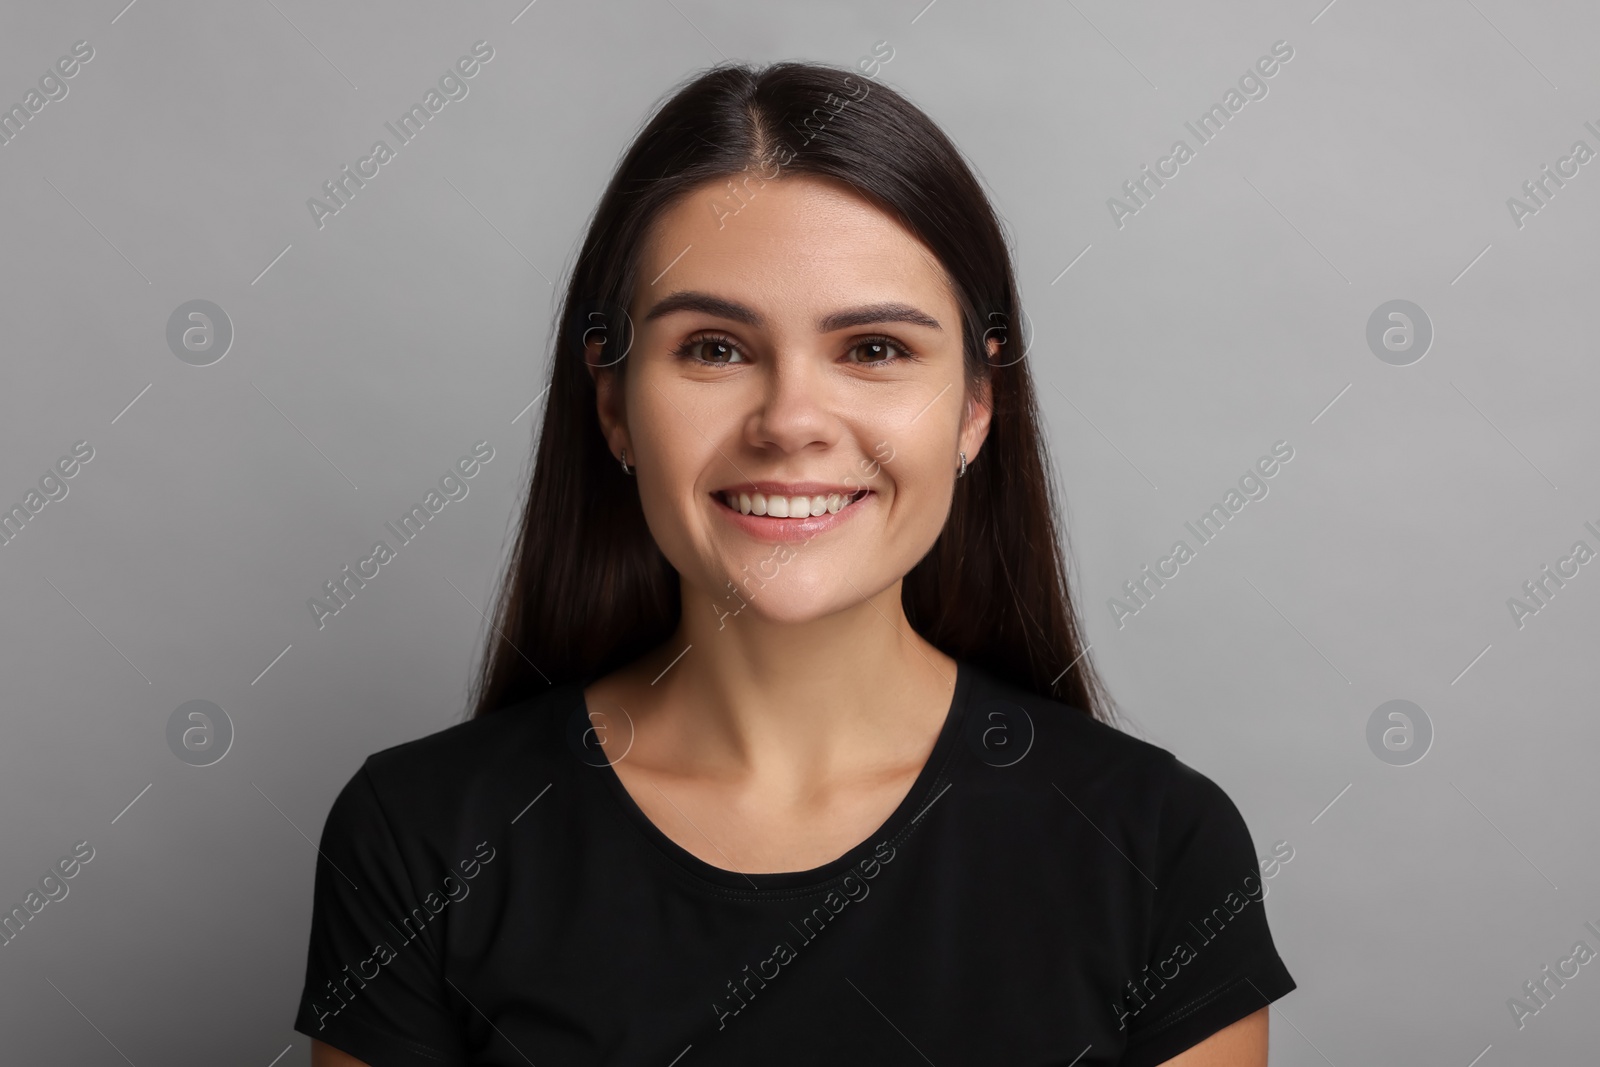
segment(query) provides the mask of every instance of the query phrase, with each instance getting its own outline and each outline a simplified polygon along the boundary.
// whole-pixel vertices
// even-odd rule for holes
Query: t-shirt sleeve
[[[1268,890],[1247,825],[1228,795],[1210,779],[1174,758],[1159,821],[1154,901],[1145,964],[1124,990],[1124,1021],[1130,1032],[1122,1067],[1151,1067],[1158,1065],[1297,988],[1277,952],[1267,924],[1264,902]]]
[[[342,789],[331,807],[323,829],[314,878],[313,909],[306,977],[293,1029],[340,1049],[373,1067],[436,1067],[466,1063],[457,1029],[445,1001],[445,986],[435,934],[438,923],[428,923],[406,868],[393,830],[365,764]]]

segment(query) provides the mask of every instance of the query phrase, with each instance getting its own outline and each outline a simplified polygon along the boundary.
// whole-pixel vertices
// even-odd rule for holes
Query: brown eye
[[[706,340],[695,343],[704,346],[701,350],[702,358],[709,362],[730,362],[736,353],[732,346],[718,340]]]
[[[851,350],[861,356],[852,362],[867,365],[885,365],[915,358],[909,350],[899,343],[887,337],[869,337],[856,342]]]
[[[678,346],[673,353],[677,357],[708,365],[725,365],[733,363],[736,355],[741,361],[744,355],[731,340],[718,336],[701,336],[690,338]]]

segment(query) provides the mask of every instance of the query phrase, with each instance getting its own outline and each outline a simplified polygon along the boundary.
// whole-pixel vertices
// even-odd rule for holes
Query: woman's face
[[[963,376],[961,319],[942,268],[929,250],[887,216],[839,182],[793,175],[743,189],[743,204],[719,181],[690,194],[661,217],[643,254],[638,290],[628,311],[635,329],[622,390],[611,373],[598,374],[600,417],[614,456],[626,446],[649,529],[683,582],[685,610],[752,611],[772,621],[807,622],[857,605],[897,583],[928,551],[945,524],[961,452],[974,461],[989,427],[988,393],[969,402]]]

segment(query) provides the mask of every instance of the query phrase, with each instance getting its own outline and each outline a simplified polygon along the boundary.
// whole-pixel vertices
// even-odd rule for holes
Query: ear
[[[620,457],[621,451],[630,444],[627,434],[623,385],[615,368],[598,364],[602,351],[601,346],[590,342],[585,349],[585,367],[595,385],[598,422],[614,457]]]
[[[992,379],[995,371],[991,368],[986,371],[981,383],[970,391],[965,407],[965,417],[959,433],[959,447],[966,455],[969,464],[975,459],[986,439],[992,415],[993,403]],[[988,346],[991,360],[999,354],[999,340],[989,339]]]

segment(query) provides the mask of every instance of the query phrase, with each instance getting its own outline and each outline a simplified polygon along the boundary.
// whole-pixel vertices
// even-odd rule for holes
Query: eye
[[[725,365],[732,362],[732,356],[737,355],[742,361],[745,357],[736,343],[725,336],[718,334],[699,334],[690,337],[676,347],[672,354],[676,357],[709,365]],[[706,346],[710,355],[702,356],[696,351],[699,346]]]
[[[737,362],[748,362],[748,358],[736,341],[719,333],[701,333],[690,336],[671,351],[675,357],[707,365],[733,365]],[[862,358],[846,360],[861,365],[887,365],[916,360],[917,356],[902,343],[886,336],[874,335],[856,340],[849,348],[849,353],[860,353]]]
[[[901,343],[885,336],[870,336],[858,340],[852,345],[851,352],[863,352],[872,357],[853,361],[865,365],[881,365],[892,364],[917,359],[915,355]]]

